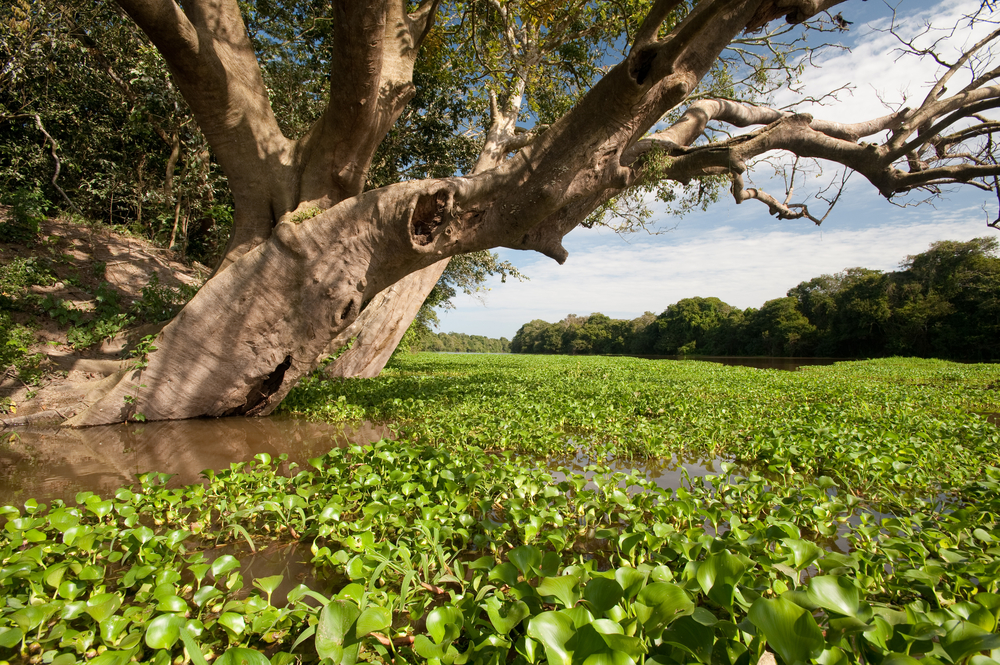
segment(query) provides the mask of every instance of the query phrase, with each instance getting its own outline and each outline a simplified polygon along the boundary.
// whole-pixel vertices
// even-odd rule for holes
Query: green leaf
[[[552,611],[547,611],[533,617],[528,624],[527,635],[541,643],[545,650],[547,661],[553,665],[572,665],[572,659],[573,653],[567,645],[576,634],[576,630],[571,619],[564,614]]]
[[[796,570],[801,570],[810,565],[823,554],[823,550],[813,542],[807,540],[787,538],[781,541],[791,550],[793,564]]]
[[[644,574],[632,568],[626,567],[621,567],[615,570],[615,578],[624,591],[624,597],[628,599],[633,599],[642,587],[646,580]]]
[[[231,555],[222,555],[214,560],[211,565],[211,569],[213,574],[216,579],[228,572],[232,570],[240,567],[239,560]]]
[[[595,577],[589,581],[584,589],[583,594],[584,599],[591,605],[596,612],[603,613],[615,606],[619,603],[624,595],[624,590],[620,584],[614,579],[599,577]]]
[[[110,593],[103,593],[95,596],[86,601],[86,612],[92,617],[95,622],[99,624],[116,612],[122,603],[122,599],[118,594]]]
[[[556,577],[546,577],[537,585],[537,591],[540,596],[547,596],[556,598],[565,608],[571,608],[579,601],[580,597],[579,579],[569,574]]]
[[[518,583],[518,570],[515,565],[508,561],[491,568],[488,579],[492,581],[500,581],[512,587]]]
[[[123,650],[121,651],[107,651],[90,660],[86,661],[88,665],[126,665],[131,659],[133,655],[133,650]],[[61,656],[52,661],[53,665],[57,665],[56,661],[58,661]],[[73,660],[68,662],[77,662],[74,657]]]
[[[108,617],[99,624],[100,628],[101,637],[104,642],[110,644],[117,643],[119,636],[124,628],[128,626],[131,622],[130,620],[118,615],[113,615]]]
[[[738,558],[725,549],[708,557],[699,567],[697,573],[697,580],[702,589],[713,601],[731,612],[736,585],[742,577],[746,569],[746,565]]]
[[[246,626],[244,616],[235,612],[224,612],[218,619],[218,623],[238,635],[242,634]]]
[[[179,637],[179,631],[184,626],[185,620],[180,616],[172,614],[164,614],[156,617],[148,624],[145,633],[145,644],[152,649],[171,649]]]
[[[449,643],[458,637],[464,624],[464,618],[460,609],[451,605],[444,605],[436,608],[427,614],[426,623],[427,631],[431,638],[438,644]]]
[[[535,571],[542,561],[542,553],[537,547],[529,545],[522,545],[510,551],[508,555],[509,561],[513,563],[525,578],[527,580],[534,578],[536,575]]]
[[[0,634],[0,647],[12,649],[22,641],[24,634],[20,628],[16,627],[2,629],[4,630]]]
[[[216,665],[270,665],[269,659],[263,654],[255,650],[244,648],[230,648],[217,660],[215,661]]]
[[[365,636],[375,632],[382,632],[387,630],[391,627],[392,619],[391,613],[387,608],[379,607],[369,607],[361,613],[356,622],[356,638],[359,640]]]
[[[63,510],[58,510],[49,516],[49,523],[56,529],[62,533],[75,526],[80,523],[80,517]]]
[[[253,585],[269,596],[279,587],[283,580],[283,576],[279,574],[271,576],[255,578],[253,581]]]
[[[711,660],[715,637],[713,628],[702,624],[696,621],[690,616],[682,616],[672,623],[668,629],[663,632],[660,638],[663,642],[676,646],[689,653],[702,663],[709,664]]]
[[[215,587],[211,586],[203,586],[196,591],[193,595],[193,600],[197,607],[203,607],[205,603],[214,598],[220,596],[223,592]]]
[[[941,639],[941,644],[945,651],[956,663],[973,653],[1000,648],[1000,634],[990,633],[970,622],[961,620],[950,621],[945,624],[946,633]]]
[[[502,602],[498,597],[492,596],[485,603],[488,616],[495,630],[501,634],[506,635],[525,619],[530,613],[530,609],[525,602],[518,600],[507,603]]]
[[[208,664],[198,645],[193,638],[190,633],[186,628],[181,628],[179,632],[182,641],[188,653],[188,655],[193,665],[208,665]]]
[[[353,638],[353,628],[361,613],[357,605],[351,601],[337,599],[327,604],[320,613],[319,621],[317,625],[315,641],[317,652],[320,658],[330,658],[336,663],[346,665],[353,665],[356,661],[360,646]]]
[[[663,582],[654,582],[643,588],[636,597],[635,610],[636,616],[647,632],[652,637],[658,637],[660,631],[680,616],[694,611],[694,605],[684,590],[675,584]]]
[[[894,653],[890,653],[882,660],[881,665],[920,665],[920,661],[906,654]]]
[[[825,644],[824,636],[811,614],[791,601],[780,597],[772,600],[759,597],[750,608],[748,618],[764,635],[768,644],[782,659],[786,665],[795,665],[808,662],[820,654]]]
[[[174,595],[167,595],[160,598],[157,606],[157,610],[163,612],[186,612],[189,608],[187,603],[184,599]]]
[[[814,576],[809,582],[807,596],[811,602],[820,607],[847,616],[856,616],[859,608],[859,591],[850,578],[838,575]]]

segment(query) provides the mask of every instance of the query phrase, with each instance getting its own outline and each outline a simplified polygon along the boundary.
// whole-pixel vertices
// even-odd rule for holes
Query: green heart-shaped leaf
[[[810,580],[807,595],[810,600],[818,606],[833,612],[848,616],[854,616],[858,613],[860,599],[859,590],[849,578],[839,575],[816,576]]]
[[[571,619],[564,614],[552,611],[547,611],[533,617],[528,624],[527,635],[542,644],[546,654],[547,661],[554,665],[572,665],[573,651],[566,645],[576,635],[576,630]]]
[[[502,634],[506,635],[530,614],[530,609],[525,602],[518,600],[508,603],[504,603],[494,595],[486,603],[487,614],[495,630]]]
[[[441,645],[449,643],[457,638],[464,624],[464,618],[460,609],[451,605],[444,605],[436,608],[427,615],[426,622],[427,632],[436,643]]]
[[[537,587],[537,593],[541,596],[550,596],[555,598],[566,608],[570,608],[576,605],[580,598],[579,580],[574,576],[566,575],[555,577],[547,577],[542,580]]]
[[[800,663],[808,663],[810,659],[818,656],[825,644],[824,636],[811,614],[796,604],[784,598],[772,599],[758,598],[749,609],[748,618],[764,635],[771,648],[780,655],[786,665],[796,665]]]
[[[583,591],[583,595],[587,602],[599,613],[603,613],[615,606],[619,603],[624,595],[624,590],[620,584],[616,580],[608,578],[596,577],[589,581]]]
[[[85,611],[99,624],[115,613],[122,603],[122,599],[118,594],[110,593],[105,593],[94,596],[87,601],[87,606]]]
[[[180,616],[172,614],[164,614],[158,616],[151,621],[147,626],[145,634],[145,642],[147,646],[153,649],[171,649],[179,637],[179,631],[184,626],[185,620]]]

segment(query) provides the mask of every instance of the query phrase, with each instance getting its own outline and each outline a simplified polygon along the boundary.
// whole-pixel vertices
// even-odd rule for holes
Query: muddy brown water
[[[135,484],[137,473],[158,472],[173,474],[166,486],[177,487],[201,482],[204,469],[226,469],[231,463],[252,460],[258,453],[268,453],[274,459],[287,454],[283,473],[291,462],[301,464],[336,447],[374,442],[392,435],[387,427],[366,422],[359,425],[329,425],[287,416],[276,416],[262,419],[230,418],[120,425],[82,429],[36,428],[0,433],[0,505],[22,505],[29,497],[47,503],[59,498],[73,505],[77,492],[88,491],[111,497],[117,489]],[[240,558],[246,593],[255,578],[281,574],[284,579],[272,598],[277,606],[285,605],[285,595],[299,583],[328,595],[346,581],[325,577],[310,564],[311,554],[306,545],[294,542],[277,544],[252,552],[241,542],[204,551],[209,561],[226,553]],[[551,471],[557,482],[566,478],[566,472],[585,474],[592,489],[601,479],[595,477],[594,462],[613,472],[636,473],[664,489],[675,489],[690,482],[697,483],[706,475],[722,474],[721,459],[704,460],[685,456],[636,460],[592,459],[582,454],[536,460]],[[840,537],[831,549],[848,551],[847,543]],[[632,494],[639,488],[621,487]]]
[[[331,449],[355,443],[369,443],[391,435],[387,427],[370,423],[352,426],[317,423],[287,415],[259,419],[235,418],[139,423],[78,429],[54,428],[33,428],[0,433],[0,505],[21,505],[28,497],[47,502],[58,498],[72,504],[77,493],[84,490],[107,496],[136,482],[136,475],[152,471],[174,474],[167,487],[178,487],[200,482],[203,469],[227,469],[231,463],[251,460],[258,453],[268,453],[274,458],[287,453],[289,462],[303,463],[310,458],[323,455]]]
[[[598,464],[613,472],[629,474],[634,472],[664,489],[673,490],[687,484],[689,478],[692,483],[705,476],[722,474],[721,463],[726,460],[720,458],[705,460],[692,456],[657,457],[633,460],[620,460],[611,458],[603,460],[594,460],[582,453],[571,457],[552,456],[543,462],[551,471],[556,482],[560,482],[566,478],[566,472],[581,474],[591,480],[588,488],[594,488],[593,480],[596,474],[590,467],[594,464]]]

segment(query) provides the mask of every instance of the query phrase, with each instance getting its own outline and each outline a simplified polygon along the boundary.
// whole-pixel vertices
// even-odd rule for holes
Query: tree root
[[[55,409],[48,409],[43,411],[23,416],[17,416],[0,419],[0,431],[8,429],[27,427],[39,424],[58,424],[65,420],[66,416]]]

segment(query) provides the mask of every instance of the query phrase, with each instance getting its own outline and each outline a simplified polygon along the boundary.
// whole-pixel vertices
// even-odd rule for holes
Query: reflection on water
[[[243,587],[237,597],[244,598],[249,597],[255,579],[281,575],[283,580],[274,590],[271,597],[272,604],[276,607],[287,606],[287,594],[300,585],[304,585],[311,590],[329,596],[347,584],[349,580],[338,576],[324,576],[311,564],[312,554],[308,543],[295,541],[275,544],[251,553],[244,542],[200,551],[205,557],[204,562],[210,564],[222,555],[231,555],[239,559],[241,565],[239,571],[243,579]],[[305,603],[314,606],[319,604],[313,599],[306,596]]]
[[[77,492],[87,490],[106,496],[133,483],[137,474],[153,471],[175,474],[167,486],[174,487],[200,482],[202,470],[228,468],[230,463],[249,460],[259,453],[267,453],[274,457],[287,453],[290,462],[299,463],[350,443],[368,443],[390,435],[387,428],[369,423],[357,427],[310,422],[287,416],[276,416],[267,418],[236,418],[138,423],[80,429],[32,429],[0,434],[0,505],[20,505],[29,497],[48,502],[56,497],[71,502]]]
[[[611,458],[595,460],[578,452],[574,457],[549,457],[542,462],[553,475],[556,483],[566,479],[566,474],[558,469],[562,468],[569,472],[583,475],[589,479],[593,478],[596,472],[587,468],[596,463],[614,472],[628,473],[635,471],[644,478],[655,483],[660,488],[671,490],[676,489],[684,484],[684,475],[693,480],[709,475],[717,475],[723,472],[717,465],[726,460],[718,459],[703,460],[693,456],[656,457],[638,460],[620,460]]]

